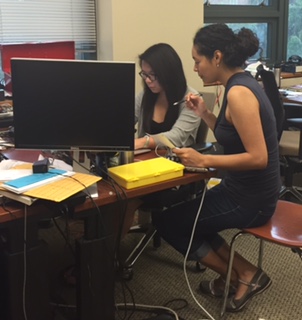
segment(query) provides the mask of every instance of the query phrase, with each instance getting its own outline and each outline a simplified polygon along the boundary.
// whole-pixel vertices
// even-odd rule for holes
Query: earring
[[[218,69],[219,65],[219,64],[217,64],[216,66]]]

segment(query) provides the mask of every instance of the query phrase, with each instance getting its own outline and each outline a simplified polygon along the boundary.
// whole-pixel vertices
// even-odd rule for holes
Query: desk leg
[[[77,260],[76,262],[79,269],[79,280],[77,283],[77,311],[79,320],[97,320],[101,319],[112,320],[114,319],[114,288],[113,259],[109,256],[109,252],[113,249],[108,250],[112,243],[113,237],[94,240],[78,240],[76,244]]]
[[[99,215],[91,212],[91,216],[86,220],[86,224],[90,226],[93,224],[94,228],[88,227],[83,238],[76,241],[76,264],[78,272],[77,291],[77,320],[98,320],[103,319],[110,320],[114,320],[114,235],[107,229],[109,235],[105,236],[100,233],[100,230],[104,230],[103,227],[104,219],[100,219]],[[91,229],[95,229],[92,233]]]
[[[48,256],[48,252],[46,242],[38,241],[37,234],[37,220],[28,216],[28,233],[26,259],[26,285],[25,296],[23,292],[24,274],[23,228],[24,221],[20,219],[10,222],[1,227],[0,233],[1,237],[1,241],[0,258],[1,262],[0,271],[1,286],[0,287],[0,320],[17,320],[24,319],[23,301],[23,297],[25,297],[25,307],[27,318],[31,320],[51,320],[51,310],[49,302],[49,287],[47,270],[48,266],[47,260]]]

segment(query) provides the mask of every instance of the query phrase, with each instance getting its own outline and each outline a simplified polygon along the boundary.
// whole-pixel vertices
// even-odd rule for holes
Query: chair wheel
[[[200,272],[204,272],[205,271],[207,267],[200,263],[201,262],[196,262],[196,271]]]
[[[122,275],[121,276],[123,280],[127,280],[128,281],[132,279],[133,277],[133,269],[131,268],[124,268],[122,272]]]

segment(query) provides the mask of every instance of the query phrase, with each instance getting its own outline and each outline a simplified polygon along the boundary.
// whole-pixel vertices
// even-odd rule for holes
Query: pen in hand
[[[186,101],[186,99],[184,99],[173,103],[173,107],[174,106],[178,105]],[[202,96],[202,93],[196,93],[198,94],[194,94],[194,96]]]

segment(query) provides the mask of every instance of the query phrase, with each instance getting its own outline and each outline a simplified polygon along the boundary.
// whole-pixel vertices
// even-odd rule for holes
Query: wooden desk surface
[[[180,185],[185,185],[215,176],[215,171],[211,172],[203,173],[186,173],[181,177],[176,178],[149,185],[128,190],[123,188],[125,194],[128,200],[155,192],[171,188]],[[75,212],[81,212],[95,207],[95,205],[100,207],[117,202],[118,198],[114,188],[110,184],[103,180],[98,183],[98,190],[99,196],[94,199],[94,204],[89,198],[84,203],[75,207]],[[1,223],[24,217],[23,210],[25,205],[15,202],[6,207],[10,211],[0,208],[0,223]],[[32,162],[36,161],[40,152],[38,151],[28,151],[11,149],[3,154],[9,158],[24,161]],[[154,151],[134,157],[138,160],[146,160],[155,157]],[[28,214],[35,214],[42,210],[38,203],[28,207]]]

